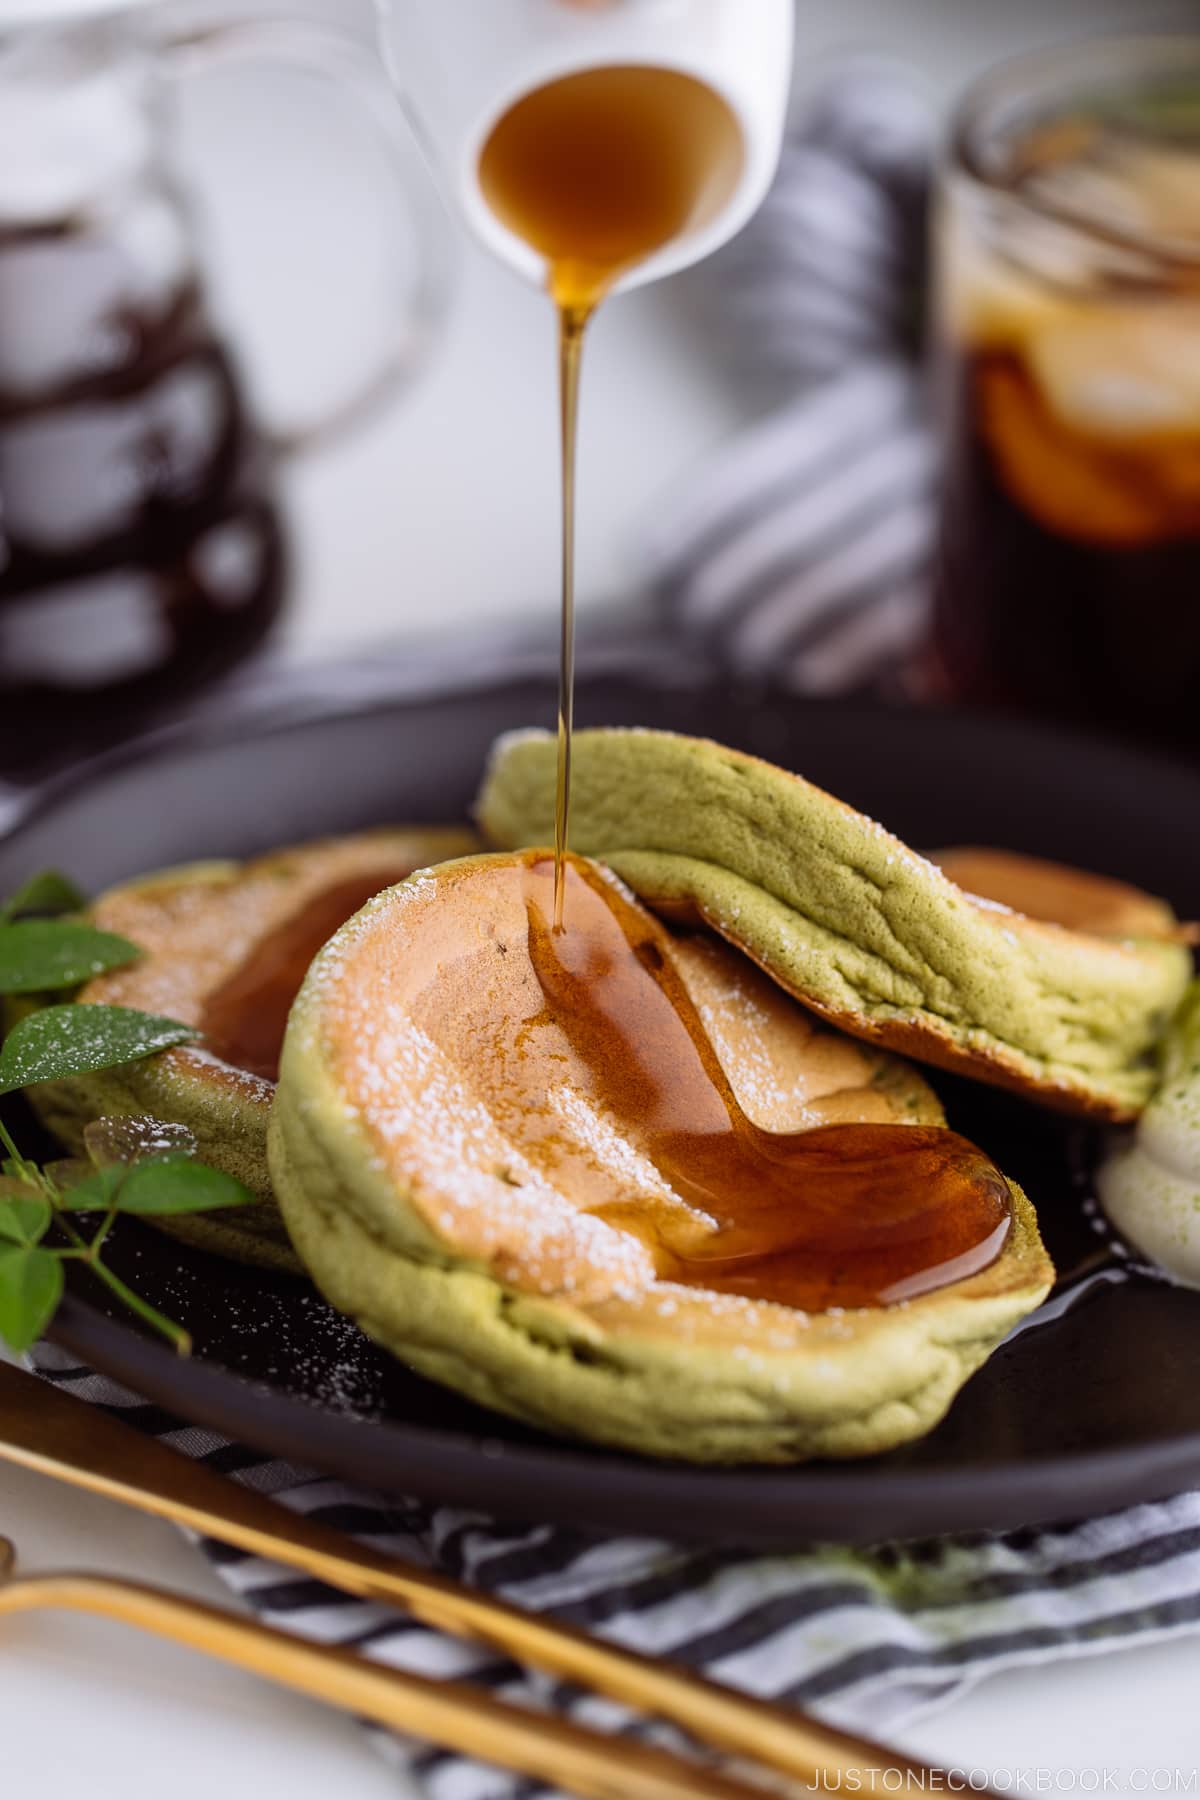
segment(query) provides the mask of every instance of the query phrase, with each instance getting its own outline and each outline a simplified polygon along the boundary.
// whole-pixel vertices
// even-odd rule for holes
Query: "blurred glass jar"
[[[1102,41],[1006,66],[970,93],[957,119],[940,195],[937,363],[946,469],[934,631],[935,681],[943,695],[1091,722],[1101,728],[1200,746],[1200,106],[1200,37]]]
[[[228,26],[165,43],[138,0],[0,0],[0,771],[30,771],[126,735],[243,661],[266,641],[284,602],[286,554],[273,488],[278,456],[344,430],[421,363],[444,307],[445,230],[419,160],[374,60],[350,38],[312,26],[272,22]],[[397,236],[395,331],[368,377],[320,418],[283,425],[252,417],[234,357],[214,319],[197,258],[193,217],[169,155],[168,80],[232,61],[277,64],[336,83],[384,139],[401,193],[380,228]],[[326,279],[316,247],[314,277]]]

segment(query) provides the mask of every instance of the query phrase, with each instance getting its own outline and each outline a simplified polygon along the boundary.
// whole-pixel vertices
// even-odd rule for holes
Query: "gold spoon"
[[[928,1767],[869,1740],[834,1731],[795,1711],[749,1697],[664,1662],[629,1652],[384,1555],[260,1495],[62,1391],[6,1364],[0,1364],[0,1458],[137,1508],[306,1573],[349,1594],[395,1606],[432,1628],[489,1645],[519,1662],[596,1691],[637,1711],[673,1721],[699,1742],[807,1782],[894,1769],[932,1786],[935,1778]]]
[[[589,1800],[763,1800],[763,1790],[681,1758],[504,1703],[467,1684],[439,1681],[374,1665],[350,1651],[317,1645],[258,1623],[154,1587],[86,1573],[63,1572],[31,1577],[15,1577],[15,1547],[0,1535],[0,1617],[47,1609],[80,1612],[115,1620],[188,1647],[333,1706],[442,1747],[553,1785]]]

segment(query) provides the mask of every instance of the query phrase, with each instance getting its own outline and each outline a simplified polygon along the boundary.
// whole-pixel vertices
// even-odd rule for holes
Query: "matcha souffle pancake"
[[[779,984],[832,1024],[868,1041],[1021,1093],[1061,1110],[1117,1122],[1136,1118],[1154,1090],[1156,1044],[1185,989],[1192,960],[1169,906],[1131,889],[1043,864],[981,852],[958,853],[947,873],[848,806],[793,774],[719,744],[655,731],[599,730],[577,733],[574,754],[572,845],[613,868],[648,905],[667,919],[703,921],[748,955]],[[496,747],[478,805],[480,825],[491,842],[506,849],[551,841],[554,821],[555,745],[546,734],[529,732],[504,738]],[[1019,893],[1034,896],[1028,913],[1007,904]]]
[[[553,929],[553,857],[532,851],[444,863],[377,896],[317,956],[291,1013],[268,1141],[275,1193],[300,1256],[332,1303],[409,1365],[482,1403],[558,1433],[693,1461],[780,1461],[877,1453],[926,1431],[1010,1326],[1042,1300],[1053,1277],[1028,1201],[975,1147],[945,1128],[937,1100],[909,1064],[830,1030],[716,937],[669,931],[603,866],[568,858],[563,931]]]
[[[375,893],[430,863],[462,854],[475,844],[464,829],[416,828],[375,831],[276,851],[250,862],[206,862],[141,877],[103,894],[90,909],[93,923],[135,943],[143,953],[135,963],[87,983],[78,1002],[124,1006],[178,1019],[203,1033],[198,1043],[170,1050],[150,1060],[30,1090],[30,1098],[45,1123],[68,1149],[79,1151],[86,1126],[100,1118],[130,1121],[120,1132],[127,1147],[136,1147],[139,1128],[148,1147],[162,1142],[161,1122],[188,1129],[203,1160],[237,1177],[261,1198],[261,1205],[230,1213],[161,1221],[164,1228],[201,1245],[252,1263],[299,1268],[272,1198],[266,1156],[266,1132],[288,1009],[313,956],[338,927]]]

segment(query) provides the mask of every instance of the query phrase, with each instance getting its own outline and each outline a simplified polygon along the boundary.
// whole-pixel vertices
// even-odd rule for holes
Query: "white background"
[[[298,466],[287,483],[300,567],[286,647],[297,656],[553,607],[555,464],[550,321],[543,300],[463,246],[456,303],[433,365],[397,409],[355,440]],[[210,1800],[210,1795],[367,1800],[404,1791],[352,1723],[174,1650],[91,1621],[54,1617],[11,1621],[0,1627],[0,1793],[58,1800]],[[362,268],[379,270],[378,185],[350,176],[348,134],[296,88],[256,90],[241,82],[188,106],[189,139],[203,154],[207,189],[221,189],[231,220],[217,237],[226,260],[257,255],[259,274],[226,281],[231,307],[252,304],[274,391],[320,393],[368,353],[387,316],[363,291]],[[1200,1640],[1187,1639],[999,1677],[906,1733],[905,1749],[987,1771],[1042,1770],[1050,1791],[1068,1791],[1079,1770],[1120,1771],[1108,1792],[1140,1792],[1132,1770],[1193,1770],[1199,1755]],[[583,482],[582,592],[588,605],[636,586],[637,523],[687,467],[748,416],[745,401],[702,345],[677,328],[676,299],[667,290],[624,300],[597,329],[586,401]],[[1151,22],[1144,0],[942,0],[843,0],[801,11],[800,50],[805,68],[836,49],[884,49],[919,66],[936,93],[1003,51],[1109,21]],[[86,1566],[131,1574],[221,1601],[226,1597],[202,1560],[169,1528],[0,1466],[0,1527],[17,1541],[26,1567]],[[363,25],[369,10],[357,0],[308,0],[308,11]],[[269,229],[250,213],[259,196],[268,200]]]

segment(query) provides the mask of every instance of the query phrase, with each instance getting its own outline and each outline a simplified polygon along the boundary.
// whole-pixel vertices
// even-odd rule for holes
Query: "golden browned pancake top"
[[[1192,931],[1178,922],[1167,903],[1129,884],[1053,861],[985,847],[958,846],[932,853],[931,860],[969,896],[1003,905],[1029,918],[1102,937],[1189,941]]]
[[[206,864],[145,877],[101,896],[92,910],[95,923],[136,943],[144,953],[137,962],[92,981],[81,993],[82,1002],[128,1006],[174,1018],[204,1031],[204,1042],[166,1053],[172,1063],[218,1083],[271,1097],[288,1008],[315,953],[342,923],[374,894],[434,860],[467,852],[475,843],[469,831],[446,829],[379,830],[277,851],[243,864]]]

